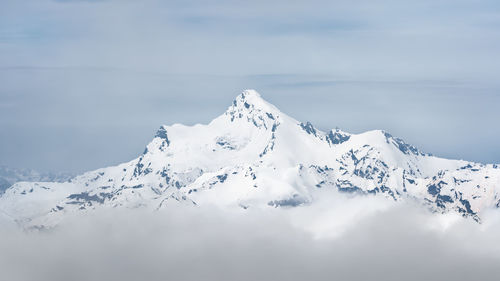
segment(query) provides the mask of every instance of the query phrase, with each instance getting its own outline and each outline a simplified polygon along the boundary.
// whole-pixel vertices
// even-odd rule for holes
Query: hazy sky
[[[497,127],[500,119],[500,4],[496,1],[435,0],[405,1],[187,1],[91,1],[1,0],[0,8],[0,164],[44,170],[84,171],[130,160],[139,154],[161,124],[184,123],[206,123],[223,112],[240,90],[254,88],[284,112],[302,121],[310,121],[320,129],[339,128],[355,133],[373,129],[384,129],[427,152],[440,156],[486,162],[500,163],[500,131]]]

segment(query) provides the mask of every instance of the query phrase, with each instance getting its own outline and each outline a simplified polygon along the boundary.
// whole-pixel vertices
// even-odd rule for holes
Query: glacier
[[[498,165],[446,159],[428,154],[380,129],[352,135],[337,128],[324,133],[310,123],[297,121],[266,101],[254,90],[246,90],[237,96],[225,112],[207,124],[161,126],[141,155],[129,162],[88,172],[63,182],[19,182],[9,187],[0,198],[0,214],[24,228],[47,228],[55,226],[68,216],[84,214],[108,208],[139,208],[154,211],[170,206],[215,206],[231,209],[305,208],[315,204],[320,196],[348,195],[354,198],[361,196],[383,197],[398,203],[415,202],[432,212],[457,214],[480,223],[483,211],[500,208],[500,170]]]

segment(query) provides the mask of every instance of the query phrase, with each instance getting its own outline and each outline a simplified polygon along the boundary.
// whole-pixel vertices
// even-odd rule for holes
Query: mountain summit
[[[25,227],[47,227],[55,225],[70,214],[83,213],[103,208],[143,208],[158,210],[170,205],[214,205],[230,208],[288,208],[313,205],[320,196],[326,196],[323,190],[329,190],[328,196],[344,193],[360,196],[380,196],[395,201],[417,201],[432,211],[442,213],[453,212],[479,221],[485,209],[500,207],[500,170],[497,166],[439,158],[425,153],[384,131],[376,130],[358,134],[352,134],[336,129],[325,132],[317,129],[309,122],[298,122],[267,102],[255,90],[247,90],[236,97],[225,113],[205,125],[186,126],[178,124],[160,127],[142,154],[132,161],[115,166],[88,172],[63,183],[49,182],[21,182],[10,187],[0,199],[0,210]]]
[[[239,95],[234,99],[232,104],[228,110],[228,112],[239,111],[239,109],[249,112],[256,111],[264,113],[275,114],[279,114],[281,113],[278,108],[264,100],[259,93],[254,90],[245,90]]]

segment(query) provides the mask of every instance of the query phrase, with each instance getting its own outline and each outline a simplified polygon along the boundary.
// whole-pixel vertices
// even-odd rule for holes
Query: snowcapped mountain
[[[456,212],[479,221],[483,210],[500,207],[500,170],[497,165],[489,165],[439,158],[425,153],[386,132],[378,130],[357,134],[350,134],[337,129],[323,133],[308,122],[300,122],[286,115],[264,100],[254,90],[246,90],[236,98],[226,112],[206,125],[185,126],[178,124],[160,127],[142,155],[132,161],[115,166],[88,172],[63,183],[49,182],[21,182],[10,187],[0,199],[0,209],[21,224],[34,227],[55,225],[68,214],[89,212],[96,209],[117,207],[159,209],[169,205],[214,205],[232,208],[284,208],[314,204],[320,190],[328,189],[360,196],[383,196],[396,201],[418,201],[435,212]]]

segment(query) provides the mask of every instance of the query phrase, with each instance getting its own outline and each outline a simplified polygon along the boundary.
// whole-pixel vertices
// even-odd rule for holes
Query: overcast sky
[[[139,154],[161,124],[184,123],[206,123],[223,112],[240,90],[254,88],[284,112],[302,121],[310,121],[320,129],[340,128],[355,133],[373,129],[383,129],[437,156],[493,163],[500,163],[499,129],[500,111],[500,4],[496,1],[449,0],[393,1],[290,1],[95,1],[1,0],[0,8],[0,164],[44,170],[81,172],[130,160]]]

